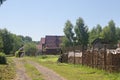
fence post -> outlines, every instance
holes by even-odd
[[[75,64],[75,47],[73,46],[74,58],[74,66]]]
[[[106,71],[106,45],[104,45],[104,68]]]

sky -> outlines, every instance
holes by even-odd
[[[45,37],[47,35],[64,35],[63,30],[64,27],[67,20],[70,20],[75,27],[76,20],[80,17],[83,18],[84,21],[90,30],[91,29],[98,24],[99,24],[103,27],[107,25],[110,20],[114,20],[116,26],[120,26],[120,0],[6,0],[0,7],[0,29],[6,28],[6,29],[12,33],[19,35],[28,36],[33,37],[31,38],[35,41],[39,41],[41,37]]]

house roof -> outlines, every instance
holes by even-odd
[[[93,45],[99,42],[103,44],[108,44],[112,43],[110,40],[106,40],[98,38],[97,38],[92,42],[92,46]]]
[[[61,37],[63,36],[46,36],[45,41],[45,45],[47,49],[52,49],[59,48],[61,41]]]

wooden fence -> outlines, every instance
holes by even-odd
[[[82,53],[82,57],[81,58],[73,56],[72,57],[68,57],[66,62],[71,63],[77,64],[75,63],[85,65],[95,68],[106,70],[110,72],[115,72],[113,71],[117,72],[120,72],[120,53],[113,54],[112,52],[108,52],[105,50],[87,50]],[[74,48],[76,47],[70,47],[72,48],[67,48],[66,51],[66,53],[70,53],[68,52],[73,51],[75,55],[75,51],[80,49],[78,48],[80,47]]]
[[[95,68],[103,69],[111,72],[116,71],[120,71],[120,53],[115,53],[117,54],[110,53],[112,52],[107,53],[107,51],[102,50],[98,51],[95,50],[91,51],[85,51],[83,55],[82,54],[83,58],[82,56],[83,60],[82,58],[83,62],[82,60],[83,65],[85,65]]]

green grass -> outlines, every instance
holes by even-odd
[[[32,80],[44,80],[42,77],[42,76],[38,70],[32,65],[27,63],[24,64],[24,65],[27,72],[27,73]]]
[[[15,76],[15,66],[14,68],[15,64],[13,64],[12,58],[7,57],[7,61],[8,61],[6,65],[1,65],[0,63],[0,80],[14,80]]]
[[[67,64],[63,63],[57,63],[57,60],[58,56],[49,56],[46,58],[42,58],[42,56],[38,57],[36,57],[26,58],[34,61],[35,61],[42,65],[47,67],[53,70],[68,80],[120,80],[120,73],[109,73],[102,70],[94,69],[92,69],[92,68],[80,65]]]

